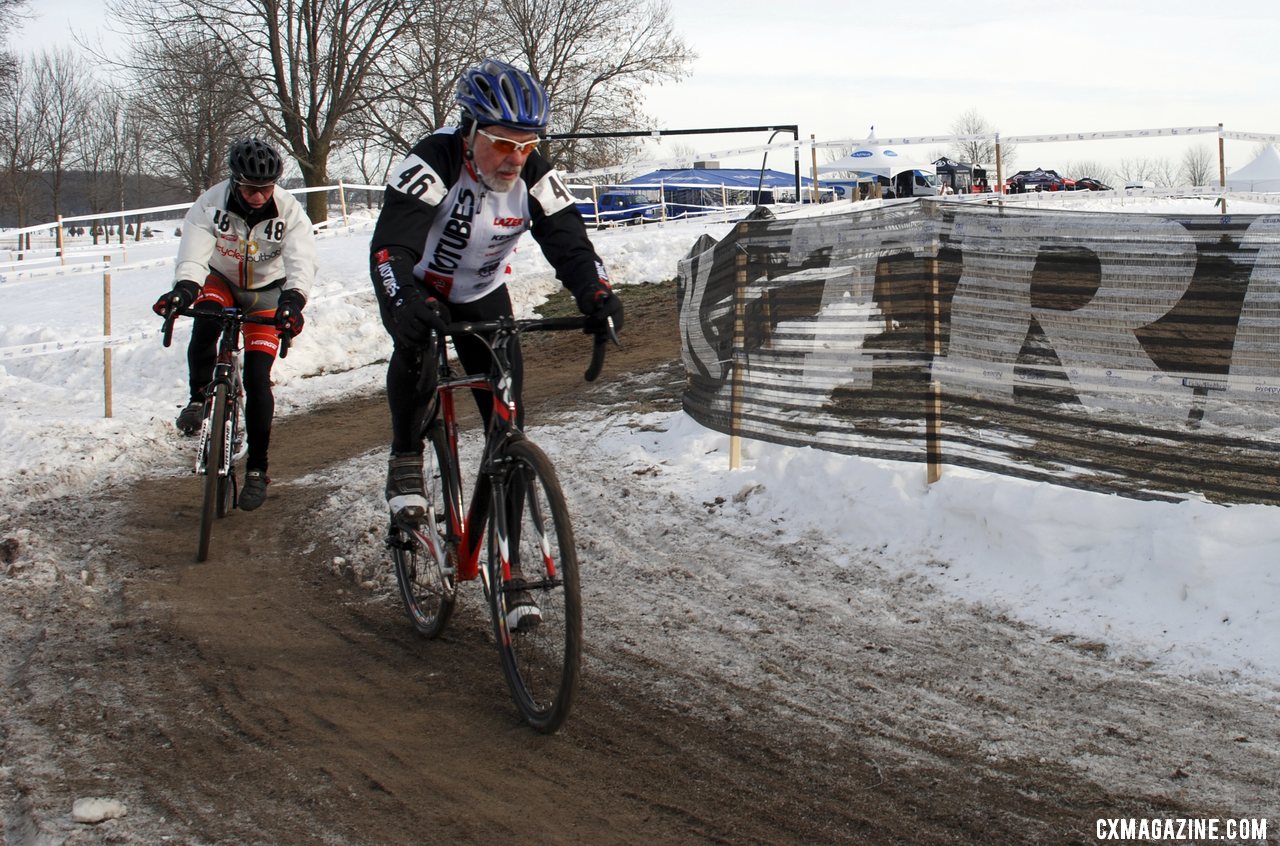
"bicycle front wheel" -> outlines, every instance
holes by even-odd
[[[426,638],[435,638],[443,631],[456,603],[456,549],[448,541],[451,514],[456,513],[456,480],[443,429],[434,425],[427,433],[428,448],[424,453],[424,486],[427,503],[426,513],[421,522],[411,528],[392,523],[388,542],[392,550],[396,576],[402,601],[414,628]]]
[[[527,722],[540,732],[551,733],[560,727],[569,714],[579,684],[582,630],[578,564],[568,508],[551,462],[537,446],[524,439],[512,441],[505,452],[509,464],[502,483],[495,485],[490,534],[490,605],[503,672],[516,705]],[[536,613],[529,614],[528,603],[536,605]]]
[[[220,472],[226,463],[225,448],[225,434],[227,385],[219,383],[215,388],[209,411],[208,439],[205,446],[204,465],[204,493],[201,514],[199,537],[196,561],[201,563],[207,559],[213,522],[218,513],[221,498],[225,492],[225,477]]]
[[[235,454],[235,447],[239,432],[238,409],[232,397],[228,392],[227,408],[225,412],[223,434],[225,465],[225,474],[218,475],[216,517],[223,518],[234,508],[236,487],[235,462],[239,456]],[[231,445],[231,452],[225,452],[227,442]]]

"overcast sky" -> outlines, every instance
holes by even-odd
[[[947,134],[958,115],[973,107],[1004,135],[1226,124],[1232,130],[1280,133],[1274,94],[1280,86],[1280,64],[1274,56],[1280,40],[1280,5],[1250,0],[1216,2],[1099,0],[993,2],[989,0],[852,3],[829,0],[670,0],[676,29],[699,54],[691,75],[680,83],[651,90],[646,110],[668,129],[797,123],[804,137],[814,134],[819,141],[864,137],[873,124],[879,137]],[[1079,143],[1065,149],[1066,158],[1083,159],[1143,155],[1136,141]],[[1062,165],[1063,153],[1057,146],[1027,145],[1018,152],[1019,167]],[[1253,142],[1227,142],[1227,163],[1238,167],[1253,157]],[[1194,136],[1194,142],[1216,146],[1215,136]],[[1158,143],[1152,155],[1170,155]]]
[[[880,138],[948,134],[958,114],[974,108],[1004,135],[1161,128],[1224,124],[1229,130],[1279,133],[1280,121],[1274,106],[1280,71],[1275,52],[1280,41],[1280,5],[1259,0],[1159,0],[1053,0],[881,3],[852,4],[844,0],[669,0],[676,29],[699,55],[689,76],[677,83],[649,89],[645,106],[658,128],[679,129],[751,125],[798,124],[803,137],[826,141],[865,137],[873,124]],[[1172,141],[1128,141],[1024,146],[1016,152],[1016,168],[1064,166],[1068,161],[1166,157],[1177,161],[1190,143],[1217,147],[1215,135]],[[93,38],[106,21],[100,0],[41,0],[33,5],[35,19],[18,32],[13,42],[32,50],[72,43],[68,28]],[[714,137],[686,136],[672,141],[700,152],[764,144],[766,133]],[[1226,163],[1234,169],[1253,159],[1255,142],[1228,141]],[[905,151],[920,159],[938,150],[934,144]],[[785,154],[774,154],[770,166],[791,169]]]

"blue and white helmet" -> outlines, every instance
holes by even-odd
[[[497,125],[520,131],[543,132],[548,127],[550,104],[545,88],[529,73],[504,62],[488,59],[462,73],[456,87],[455,102],[463,109],[464,115],[480,126]]]

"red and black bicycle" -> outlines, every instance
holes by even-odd
[[[569,511],[551,460],[517,426],[513,397],[510,393],[510,348],[522,332],[587,329],[586,317],[458,322],[447,327],[447,334],[483,337],[492,352],[492,366],[486,375],[455,374],[442,341],[425,354],[424,368],[434,368],[434,385],[424,424],[424,478],[428,508],[422,520],[392,519],[388,535],[401,597],[416,630],[432,639],[444,630],[457,601],[459,583],[481,578],[504,674],[517,708],[528,723],[541,732],[554,732],[568,717],[578,686],[582,645],[582,623],[578,560]],[[455,403],[458,392],[488,391],[493,404],[469,503],[464,506]],[[594,380],[602,367],[607,340],[617,340],[610,326],[597,332],[587,380]],[[539,623],[509,626],[509,614],[517,605],[535,602]]]

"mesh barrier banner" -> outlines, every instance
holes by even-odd
[[[1280,502],[1280,215],[1162,215],[1063,211],[911,201],[798,219],[747,218],[719,243],[704,235],[679,265],[679,291],[687,412],[705,426],[745,437],[891,459],[949,464],[1141,498],[1176,499],[1199,495],[1221,502]]]

